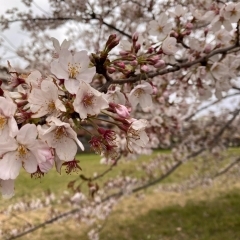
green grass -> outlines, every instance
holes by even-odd
[[[240,239],[240,184],[230,184],[230,190],[220,183],[216,186],[210,187],[205,189],[199,188],[186,193],[152,192],[153,188],[145,192],[146,194],[145,198],[141,201],[133,197],[125,200],[117,206],[111,215],[101,234],[101,239],[106,240],[179,240],[236,240]],[[67,175],[63,168],[61,176],[53,169],[41,179],[32,179],[27,173],[22,171],[16,182],[16,196],[10,200],[0,200],[1,209],[14,202],[19,201],[22,197],[27,198],[40,196],[45,191],[49,189],[59,197],[64,190],[67,190],[67,184],[71,181],[79,177],[79,173],[91,178],[95,172],[99,174],[108,168],[108,165],[101,165],[99,156],[92,154],[82,154],[77,157],[80,161],[80,165],[82,169],[78,174]],[[27,239],[35,240],[48,239],[52,240],[79,239],[83,240],[87,239],[84,228],[80,225],[76,225],[73,219],[51,225],[25,237],[21,238],[22,240]],[[136,177],[141,177],[143,173],[140,171],[136,171],[136,165],[140,162],[148,161],[159,153],[167,155],[168,151],[155,151],[152,156],[142,156],[135,160],[127,161],[121,160],[116,168],[109,172],[105,178],[97,180],[100,186],[106,179],[120,174],[124,172]],[[162,182],[162,184],[173,183],[179,183],[185,179],[191,174],[194,169],[194,164],[191,162],[184,164],[175,172]],[[239,155],[240,149],[232,149],[226,154],[231,155]],[[226,164],[230,159],[220,162],[220,164]],[[30,217],[27,212],[26,217]],[[45,217],[44,212],[41,216]]]
[[[93,177],[93,175],[97,173],[100,174],[104,171],[109,168],[110,165],[100,164],[100,156],[95,154],[78,154],[77,158],[80,162],[79,164],[82,169],[82,171],[79,170],[77,173],[67,174],[65,172],[64,166],[62,167],[61,176],[54,168],[46,174],[40,179],[31,178],[31,175],[22,169],[18,177],[15,182],[15,196],[11,199],[4,200],[0,198],[1,209],[12,203],[16,202],[23,198],[28,199],[32,197],[41,197],[43,193],[49,190],[58,196],[62,194],[66,190],[68,190],[67,186],[69,182],[74,180],[79,179],[79,175],[82,174],[87,177]],[[122,173],[131,174],[136,177],[139,177],[143,175],[141,172],[136,171],[136,166],[139,162],[148,161],[159,153],[159,151],[155,151],[151,156],[145,155],[140,157],[136,160],[126,161],[122,159],[115,168],[108,173],[105,177],[99,179],[97,182],[100,186],[104,181],[110,177],[113,177]],[[86,183],[82,189],[86,190]]]
[[[159,209],[154,207],[144,215],[140,216],[133,220],[127,220],[111,224],[111,220],[107,228],[101,235],[102,239],[107,240],[149,240],[147,239],[156,240],[165,240],[169,239],[174,240],[235,240],[240,239],[240,193],[238,188],[232,191],[211,201],[189,201],[183,208],[179,205],[174,205],[166,207],[163,209]]]

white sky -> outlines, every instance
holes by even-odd
[[[13,65],[15,64],[19,65],[19,63],[22,68],[25,64],[22,62],[18,60],[21,59],[14,54],[14,50],[22,44],[27,42],[30,39],[28,33],[22,30],[19,22],[17,22],[10,25],[10,29],[7,30],[2,33],[0,31],[0,39],[4,41],[4,46],[8,49],[2,50],[4,49],[0,47],[0,54],[1,52],[2,54],[4,50],[4,55],[3,57],[4,59],[0,64],[6,66],[7,59],[8,60],[10,60]],[[0,15],[4,15],[6,11],[6,10],[11,9],[15,7],[19,9],[21,11],[23,11],[27,9],[25,5],[19,0],[0,0]],[[33,11],[40,14],[45,14],[47,17],[47,13],[49,8],[48,0],[34,0],[35,6],[33,3]],[[54,31],[54,30],[49,31],[50,35],[55,37],[56,38],[61,42],[62,41],[66,38],[65,34],[65,29],[61,28],[59,29]]]

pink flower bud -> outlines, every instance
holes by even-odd
[[[161,60],[158,61],[154,66],[155,68],[159,68],[165,66],[165,61],[161,59]]]
[[[208,44],[208,45],[205,46],[204,53],[210,53],[212,49],[212,46]]]
[[[132,61],[136,59],[136,56],[132,54],[130,54],[123,58],[123,60],[125,60]]]
[[[189,22],[188,22],[185,27],[187,27],[185,28],[191,30],[193,28],[193,24]]]
[[[149,47],[147,53],[153,53],[154,52],[154,48],[153,47]]]
[[[136,31],[132,36],[132,40],[133,42],[137,42],[138,40],[138,33]]]
[[[122,56],[127,56],[129,53],[126,51],[121,51],[118,53]]]
[[[135,47],[135,51],[138,52],[141,47],[141,46],[138,42]]]
[[[119,44],[120,39],[118,38],[114,39],[108,46],[108,49],[111,50],[112,49]]]
[[[158,91],[158,89],[155,85],[151,86],[153,87],[153,93],[151,94],[156,95]]]
[[[136,60],[132,61],[130,63],[131,66],[137,66],[138,65],[138,61]]]
[[[111,110],[115,110],[113,111],[118,114],[119,117],[125,118],[129,118],[130,116],[129,112],[126,106],[120,104],[110,103],[109,102],[109,107],[113,109]]]
[[[124,62],[116,62],[113,64],[123,69],[125,69],[125,65]]]
[[[118,115],[119,116],[123,118],[129,118],[130,116],[130,115],[128,111],[127,107],[123,106],[124,105],[117,104],[116,108],[115,106],[116,112]]]
[[[106,47],[107,46],[113,42],[111,41],[114,41],[116,39],[117,35],[115,34],[111,34],[108,39],[106,43]]]
[[[113,73],[117,70],[113,67],[107,67],[107,69],[108,73],[112,74]]]
[[[142,65],[141,67],[141,71],[146,72],[150,71],[149,70],[148,66],[146,65]]]
[[[150,63],[151,64],[153,65],[157,63],[160,58],[160,56],[158,55],[154,55],[156,56],[153,56],[147,59]]]
[[[176,38],[178,38],[179,34],[178,33],[174,31],[174,32],[171,33],[170,36]]]

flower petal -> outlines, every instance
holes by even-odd
[[[17,153],[15,150],[14,152],[10,152],[6,153],[0,161],[0,179],[6,180],[11,179],[16,179],[16,178],[19,174],[21,166],[22,166],[22,162],[18,160],[17,159]]]

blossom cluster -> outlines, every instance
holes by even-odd
[[[79,147],[84,152],[84,146],[77,136],[80,129],[90,135],[90,145],[95,152],[104,156],[108,159],[114,160],[119,156],[120,152],[118,141],[120,138],[114,129],[118,127],[125,136],[126,143],[122,143],[122,149],[126,148],[131,152],[146,146],[148,142],[148,137],[145,131],[148,125],[147,121],[142,119],[138,120],[130,116],[130,110],[125,106],[126,98],[119,88],[104,94],[93,88],[90,84],[97,70],[91,63],[86,50],[74,53],[68,50],[69,42],[65,41],[60,45],[57,40],[53,39],[55,50],[54,58],[51,64],[51,75],[44,77],[37,69],[26,75],[20,74],[9,65],[9,71],[11,75],[10,84],[7,91],[3,86],[0,101],[0,172],[1,190],[4,197],[11,197],[14,193],[14,181],[19,174],[21,167],[33,177],[41,177],[55,166],[60,174],[62,165],[66,165],[66,173],[80,169],[75,157]],[[153,91],[151,85],[144,83],[142,88],[149,92]],[[130,93],[129,100],[134,108],[134,94]],[[110,122],[112,127],[103,128],[104,124]],[[90,125],[95,129],[90,132],[86,129]],[[101,127],[98,122],[102,122]],[[113,119],[111,123],[109,118]]]

